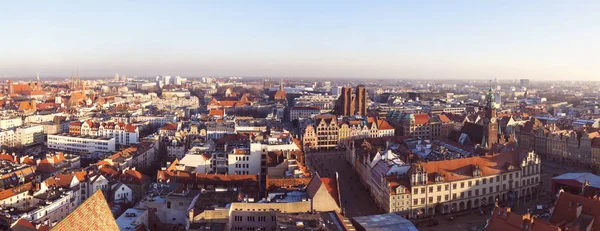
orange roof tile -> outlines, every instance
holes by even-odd
[[[377,120],[377,126],[379,130],[384,130],[395,129],[385,120]]]
[[[224,115],[224,110],[221,110],[213,109],[209,111],[209,115],[212,116],[219,116],[223,117]]]
[[[439,116],[439,120],[444,123],[451,122],[449,118],[444,114],[440,114]]]
[[[105,199],[101,190],[97,190],[92,196],[84,201],[72,212],[51,229],[52,230],[60,231],[81,230],[109,231],[120,230]]]
[[[424,124],[429,122],[429,116],[426,114],[414,114],[415,122],[413,123],[418,124]]]

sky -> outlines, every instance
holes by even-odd
[[[226,76],[348,78],[488,79],[493,78],[505,79],[526,78],[544,80],[600,80],[600,1],[494,1],[400,1],[252,1],[248,0],[236,1],[60,1],[20,1],[0,0],[0,77],[25,76],[70,76],[73,70],[78,69],[81,76],[113,76],[117,73],[135,76],[173,75],[190,76]]]

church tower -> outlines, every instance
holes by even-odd
[[[494,93],[491,86],[486,97],[485,114],[483,121],[484,137],[482,140],[482,145],[486,146],[487,148],[491,148],[494,144],[498,143],[498,124],[497,119],[496,110],[494,106]]]
[[[35,90],[42,90],[42,88],[40,80],[39,72],[37,72],[37,84],[36,88],[38,88]]]

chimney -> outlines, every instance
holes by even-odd
[[[583,206],[583,204],[581,203],[577,203],[576,214],[576,218],[579,218],[582,212]]]

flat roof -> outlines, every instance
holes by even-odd
[[[141,215],[147,211],[146,209],[130,208],[129,208],[120,216],[116,219],[116,222],[120,230],[135,230],[136,227],[142,224],[143,223],[136,224],[135,222]]]
[[[388,213],[386,214],[382,214],[366,216],[355,217],[351,219],[355,221],[355,226],[361,226],[364,230],[392,231],[419,231],[412,222],[394,213]]]

